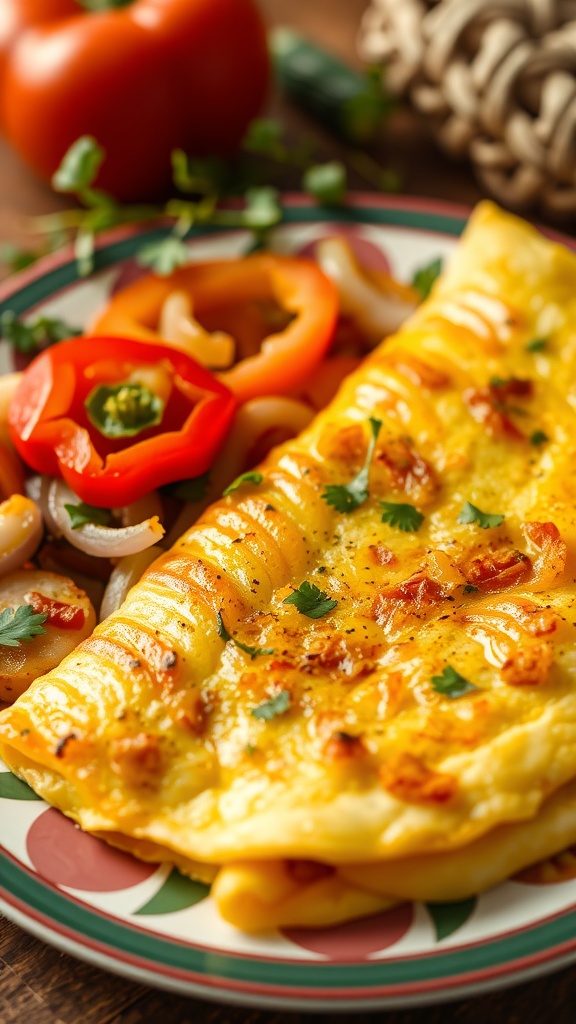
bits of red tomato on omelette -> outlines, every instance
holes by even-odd
[[[553,651],[551,646],[547,641],[533,642],[524,644],[508,655],[500,670],[501,677],[506,684],[513,686],[538,686],[546,681],[553,659]]]
[[[524,553],[513,548],[508,547],[484,552],[474,557],[462,567],[462,571],[468,583],[481,593],[488,594],[515,586],[528,579],[531,573],[532,565],[530,558]]]
[[[162,777],[162,754],[158,737],[147,733],[143,732],[134,735],[111,740],[109,756],[112,768],[130,788],[157,788]]]
[[[494,388],[469,388],[464,391],[463,398],[474,420],[485,428],[490,437],[521,440],[525,436],[512,419],[503,402],[494,393]]]
[[[379,779],[382,786],[393,796],[408,803],[423,804],[442,804],[452,799],[457,789],[457,779],[448,773],[439,772],[429,767],[419,758],[407,752],[402,752],[391,756],[379,768]]]
[[[418,504],[425,504],[433,500],[439,491],[440,483],[432,466],[417,450],[411,441],[407,438],[398,437],[387,440],[377,448],[374,469],[374,487],[378,489],[379,467],[384,470],[382,484],[384,489],[388,487],[405,494]]]
[[[525,537],[536,550],[535,557],[533,557],[533,571],[532,584],[537,586],[539,590],[544,590],[553,585],[557,579],[565,570],[568,551],[567,542],[562,537],[558,528],[553,522],[541,522],[535,521],[522,524],[521,529]]]
[[[389,587],[379,592],[372,603],[371,617],[388,633],[400,628],[412,620],[425,618],[426,612],[442,603],[449,596],[450,590],[420,570],[407,580]]]

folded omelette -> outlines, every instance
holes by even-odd
[[[335,400],[300,437],[274,450],[255,474],[210,508],[177,544],[153,564],[117,613],[0,716],[0,755],[43,797],[88,830],[145,859],[170,861],[195,878],[214,882],[213,895],[224,918],[245,929],[332,923],[371,913],[404,899],[459,900],[576,841],[576,255],[486,202],[475,211],[453,260],[428,299],[398,334],[388,340],[347,380]]]

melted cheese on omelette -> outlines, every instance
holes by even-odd
[[[170,859],[197,877],[209,878],[224,864],[214,890],[225,915],[246,928],[279,923],[324,923],[375,911],[392,900],[420,895],[423,863],[444,865],[426,898],[458,898],[472,884],[480,888],[576,839],[576,814],[569,784],[576,778],[576,461],[576,256],[486,202],[475,213],[451,265],[428,300],[401,331],[377,350],[301,437],[275,450],[262,466],[262,484],[246,484],[210,508],[174,547],[153,564],[116,614],[0,717],[0,753],[38,792],[84,826],[145,857]],[[348,484],[362,468],[369,449],[372,418],[381,423],[369,471],[367,501],[345,513],[326,502],[326,487]],[[337,604],[319,618],[310,618],[286,599],[306,580]],[[384,503],[411,505],[424,517],[418,529],[406,531],[389,521]],[[526,861],[507,852],[541,820],[549,844],[526,844]],[[483,842],[502,852],[496,873],[477,872]],[[274,895],[261,915],[250,896],[261,886]],[[453,681],[469,682],[460,696]]]

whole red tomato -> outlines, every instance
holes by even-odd
[[[237,146],[249,121],[259,112],[268,84],[268,61],[265,28],[252,0],[140,0],[96,12],[84,9],[77,0],[1,0],[0,37],[0,129],[20,154],[42,177],[50,178],[70,145],[83,134],[93,135],[107,152],[97,185],[124,200],[150,199],[166,190],[171,179],[170,152],[178,147],[193,155],[228,154]]]

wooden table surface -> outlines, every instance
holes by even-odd
[[[321,1019],[312,1014],[249,1010],[175,996],[150,989],[104,972],[58,952],[35,939],[4,918],[0,922],[0,1024],[165,1024],[291,1024],[302,1024]],[[323,1018],[328,1024],[384,1021],[388,1024],[506,1024],[574,1024],[576,1016],[576,967],[527,984],[475,999],[425,1009],[380,1013],[331,1013]],[[375,156],[383,163],[401,172],[404,193],[472,204],[482,195],[469,168],[444,158],[427,135],[426,126],[408,111],[398,111],[386,128]],[[290,24],[353,63],[355,59],[355,35],[366,0],[260,0],[261,8],[271,24]],[[64,203],[22,166],[17,157],[0,140],[0,241],[25,241],[22,219],[27,215],[43,213],[60,208]],[[292,137],[316,131],[308,121],[275,94],[270,100],[270,112],[282,116]],[[341,155],[340,146],[319,131],[316,135],[323,158]],[[352,187],[369,188],[358,175],[351,174]],[[286,184],[297,187],[297,180]]]

